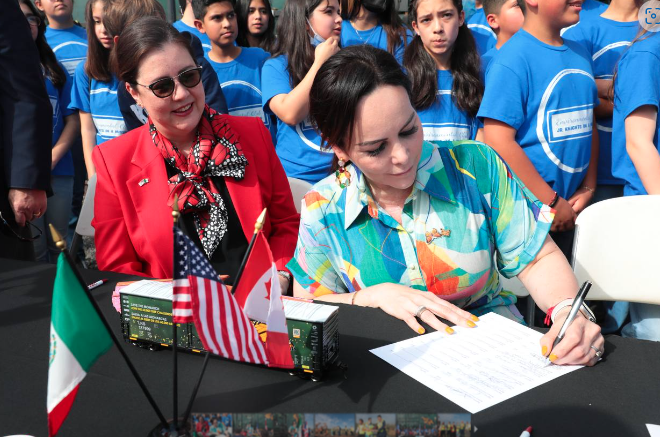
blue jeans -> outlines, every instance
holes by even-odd
[[[48,224],[52,224],[65,240],[66,240],[71,211],[71,207],[73,192],[73,176],[52,176],[51,183],[54,195],[47,199],[47,210],[43,216],[33,221],[34,224],[44,231],[42,237],[38,239],[34,242],[34,248],[37,261],[55,263],[60,251],[55,245],[53,241],[48,228]]]
[[[660,305],[633,303],[629,303],[630,317],[631,321],[622,328],[622,337],[629,337],[646,340],[660,341]]]

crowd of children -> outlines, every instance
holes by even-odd
[[[181,18],[173,27],[191,35],[192,48],[199,47],[197,61],[201,66],[207,103],[222,112],[260,118],[271,133],[276,152],[288,176],[314,184],[332,172],[333,155],[309,120],[309,92],[315,76],[325,61],[348,45],[369,44],[387,51],[397,59],[411,81],[411,100],[419,115],[426,141],[479,140],[491,146],[538,199],[556,210],[551,235],[570,260],[576,217],[591,203],[620,196],[660,194],[659,114],[660,98],[660,35],[642,29],[637,18],[641,0],[611,0],[609,6],[593,0],[477,0],[475,14],[467,21],[462,0],[409,0],[408,9],[409,28],[402,20],[396,0],[287,0],[276,22],[269,0],[180,0]],[[144,123],[147,115],[131,98],[113,71],[112,50],[127,19],[136,14],[165,16],[157,0],[135,0],[120,20],[122,0],[89,0],[85,7],[86,30],[73,20],[73,0],[19,0],[40,55],[46,86],[53,106],[52,171],[53,196],[48,199],[48,212],[35,223],[42,228],[49,222],[66,236],[76,190],[74,175],[82,171],[90,178],[96,173],[90,156],[94,147]],[[624,330],[628,335],[660,340],[660,327],[644,323],[658,308],[636,304],[631,306],[632,323]],[[610,304],[604,332],[621,330],[629,311],[627,303]],[[53,262],[56,248],[43,239],[34,245],[39,260]],[[85,169],[75,168],[71,150],[82,144]]]

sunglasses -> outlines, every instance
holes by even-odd
[[[165,98],[171,96],[175,89],[175,79],[177,79],[179,83],[187,88],[192,88],[198,85],[201,80],[201,73],[202,67],[200,66],[182,72],[178,75],[174,77],[162,78],[148,85],[140,84],[136,82],[136,84],[150,89],[157,98]]]
[[[41,23],[41,19],[37,16],[33,15],[29,15],[25,17],[30,25],[38,27]]]
[[[11,232],[15,237],[22,241],[31,242],[35,241],[40,238],[43,232],[40,228],[28,221],[26,221],[26,224],[31,226],[35,230],[39,233],[36,236],[29,238],[24,237],[18,234],[2,215],[0,211],[0,222],[4,224]]]

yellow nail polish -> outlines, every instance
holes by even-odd
[[[471,315],[471,319],[474,321],[479,321],[479,318],[477,316],[473,315]]]
[[[450,327],[448,327],[444,330],[449,334],[453,334],[454,332],[454,330]]]
[[[549,360],[552,362],[553,362],[559,358],[554,354],[552,354],[549,356]]]
[[[473,321],[469,320],[466,322],[468,326],[472,328],[476,327],[476,325]]]
[[[547,352],[547,346],[543,346],[542,349],[542,355],[545,356],[546,356]]]
[[[421,326],[418,330],[419,335],[420,334],[424,334],[425,333],[425,329],[422,327]]]

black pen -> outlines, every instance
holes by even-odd
[[[588,292],[593,284],[589,281],[585,281],[579,291],[574,301],[570,311],[561,328],[554,342],[551,350],[555,348],[560,341],[564,338],[565,334],[571,323],[572,323],[585,300]]]

